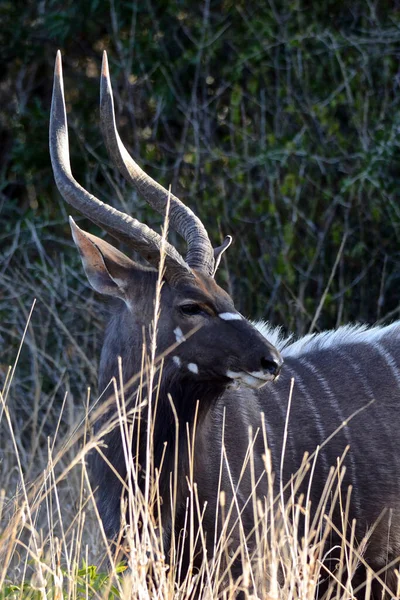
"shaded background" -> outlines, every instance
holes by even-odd
[[[58,1],[0,3],[0,212],[0,380],[3,385],[22,338],[33,299],[37,299],[8,399],[28,472],[47,434],[52,432],[61,401],[68,390],[67,413],[71,421],[85,401],[86,386],[96,386],[96,369],[102,339],[104,302],[89,289],[70,236],[66,217],[71,211],[84,228],[100,233],[63,203],[55,187],[48,152],[48,124],[55,50],[62,50],[73,171],[78,181],[95,195],[157,228],[162,222],[110,166],[98,126],[99,74],[103,49],[108,50],[120,135],[138,162],[163,185],[168,186],[202,218],[215,245],[229,232],[236,240],[225,257],[217,279],[233,294],[238,309],[249,317],[266,319],[300,335],[350,322],[391,322],[400,311],[400,156],[398,143],[400,120],[400,2],[322,0],[318,3],[304,0],[203,2],[148,0],[136,2],[86,0]],[[10,451],[6,443],[0,445],[0,471]]]

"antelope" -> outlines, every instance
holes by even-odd
[[[56,184],[63,198],[92,222],[146,260],[149,266],[140,265],[104,240],[80,229],[70,217],[73,239],[79,251],[87,277],[94,290],[113,299],[100,360],[99,388],[104,391],[112,379],[119,379],[119,356],[124,380],[133,382],[142,365],[142,347],[149,343],[161,253],[164,257],[156,352],[164,357],[154,424],[152,448],[155,468],[159,469],[159,494],[164,501],[161,508],[164,544],[167,549],[184,527],[189,461],[187,454],[188,434],[196,426],[194,446],[194,475],[209,558],[213,554],[215,529],[222,527],[218,507],[221,490],[232,501],[233,494],[243,530],[251,541],[254,527],[254,507],[246,501],[254,492],[261,499],[268,495],[265,440],[255,432],[265,431],[272,458],[275,491],[293,494],[293,488],[284,487],[304,465],[304,453],[314,456],[312,472],[294,492],[306,494],[314,508],[326,494],[324,484],[341,456],[346,469],[341,471],[341,490],[352,486],[348,514],[349,521],[356,519],[355,538],[361,540],[372,527],[363,558],[377,572],[400,555],[400,320],[387,326],[348,325],[293,341],[265,323],[252,323],[237,311],[231,298],[214,279],[222,255],[231,243],[229,235],[220,246],[213,248],[204,225],[187,206],[143,171],[128,153],[117,132],[107,58],[104,52],[101,79],[100,119],[102,132],[110,157],[125,179],[134,186],[152,208],[164,215],[169,205],[169,226],[184,238],[188,248],[185,259],[167,240],[144,224],[100,201],[77,183],[71,172],[60,52],[56,60],[50,126],[50,153]],[[100,514],[108,537],[115,538],[121,526],[121,502],[127,470],[118,426],[106,433],[103,454],[93,455],[91,469]],[[172,522],[169,497],[175,447],[179,448],[176,514]],[[130,452],[144,469],[146,449],[144,429],[134,435]],[[252,434],[253,475],[242,469],[249,446],[249,430]],[[344,513],[336,508],[330,512],[337,529]],[[239,528],[231,527],[231,547],[239,543]],[[393,571],[385,581],[390,590],[396,589]],[[116,409],[111,408],[104,418],[109,419]],[[226,459],[221,467],[222,445]],[[327,511],[332,498],[326,498]]]

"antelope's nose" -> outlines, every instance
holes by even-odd
[[[282,358],[279,355],[275,357],[261,357],[261,366],[262,370],[276,378],[279,376],[283,362]]]

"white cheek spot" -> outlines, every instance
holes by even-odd
[[[197,374],[198,374],[199,370],[197,364],[193,363],[188,363],[187,367],[192,373]]]
[[[225,321],[242,320],[242,316],[238,313],[234,313],[226,312],[224,313],[219,313],[218,317]]]
[[[180,357],[175,355],[175,356],[172,357],[173,360],[176,366],[179,367],[181,366],[181,361]]]
[[[177,343],[181,343],[185,341],[185,337],[180,327],[177,327],[174,331],[175,336],[176,340]]]

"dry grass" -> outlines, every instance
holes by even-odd
[[[289,501],[284,501],[283,489],[274,497],[270,455],[265,430],[265,469],[270,491],[269,496],[261,501],[254,493],[248,500],[253,506],[257,544],[254,552],[243,531],[240,547],[228,551],[230,516],[235,513],[237,500],[234,493],[232,505],[227,505],[225,493],[220,492],[220,509],[226,524],[215,544],[215,556],[208,561],[205,551],[200,572],[189,570],[185,577],[180,577],[181,547],[178,540],[175,550],[168,556],[162,537],[163,525],[154,514],[154,506],[160,504],[157,486],[157,472],[152,479],[148,475],[144,494],[135,483],[138,478],[138,467],[128,450],[134,427],[140,426],[124,409],[123,389],[116,384],[115,397],[118,407],[116,422],[123,436],[130,483],[127,492],[130,526],[125,526],[117,544],[110,544],[106,539],[97,510],[85,463],[88,451],[101,451],[102,432],[88,441],[89,418],[80,419],[62,440],[57,427],[47,446],[47,460],[36,466],[43,471],[32,483],[25,476],[18,447],[21,441],[13,425],[7,405],[8,395],[13,383],[10,377],[0,396],[4,424],[14,450],[13,460],[17,470],[2,490],[0,500],[1,527],[0,534],[0,587],[3,597],[40,598],[120,597],[125,598],[234,598],[240,589],[246,598],[314,598],[320,583],[328,577],[327,567],[323,565],[326,541],[334,528],[330,516],[336,503],[341,504],[343,541],[336,554],[338,558],[325,598],[351,598],[354,592],[351,579],[361,559],[362,547],[355,547],[354,526],[347,526],[350,494],[339,486],[343,475],[342,459],[332,469],[317,511],[312,513],[308,496],[296,498],[296,490],[308,470],[314,468],[318,453],[304,460],[302,467],[290,483],[292,492]],[[201,518],[203,508],[199,505],[195,481],[188,482],[186,535],[191,537],[193,549],[198,539],[204,549],[205,531],[192,529],[196,514]],[[244,566],[242,578],[234,581],[229,568],[238,555]],[[157,367],[151,364],[145,375],[157,379]],[[176,482],[172,477],[171,498],[163,500],[174,504]],[[251,468],[252,459],[250,440],[248,457],[243,469]],[[120,563],[121,552],[125,557],[128,570]],[[141,405],[147,400],[138,395]],[[147,473],[154,472],[149,464]],[[141,410],[138,405],[132,411]]]

